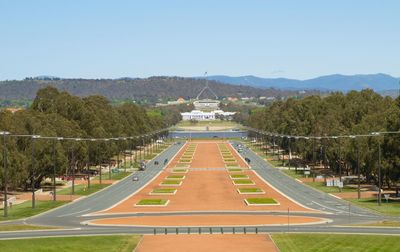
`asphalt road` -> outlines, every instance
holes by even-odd
[[[152,160],[145,171],[136,173],[140,180],[136,182],[132,182],[132,175],[121,181],[97,193],[49,212],[27,219],[23,223],[56,226],[67,228],[62,230],[0,232],[0,239],[6,239],[36,237],[64,236],[87,235],[119,234],[159,234],[189,233],[199,233],[200,227],[179,227],[162,228],[130,227],[90,226],[84,225],[85,221],[110,217],[111,215],[93,216],[85,216],[86,214],[106,209],[134,193],[154,178],[164,167],[160,165],[156,166]],[[357,233],[400,234],[400,228],[390,228],[347,226],[353,224],[378,221],[384,219],[380,215],[352,205],[349,212],[349,203],[315,190],[290,178],[277,169],[272,167],[260,157],[250,150],[246,149],[241,155],[250,159],[252,167],[257,174],[271,185],[302,205],[325,212],[316,214],[312,213],[296,213],[295,216],[312,216],[330,219],[333,222],[315,225],[291,225],[290,222],[284,225],[274,226],[257,226],[257,232],[306,232],[339,233]],[[161,165],[166,158],[170,161],[184,144],[183,143],[173,145],[155,158]],[[201,227],[201,233],[233,233],[233,227]],[[122,217],[129,216],[195,214],[192,212],[186,213],[148,213],[112,215],[112,217]],[[243,215],[265,214],[265,212],[234,212]],[[232,214],[217,212],[196,212],[196,214]],[[244,227],[235,227],[235,233],[245,233]],[[246,232],[252,233],[256,232],[256,227],[246,227]],[[278,212],[267,212],[272,215],[281,215],[286,213]],[[238,143],[233,141],[234,146]]]
[[[145,185],[165,168],[164,161],[167,158],[169,162],[184,144],[185,143],[176,143],[164,151],[154,159],[148,163],[145,171],[138,171],[115,184],[106,188],[99,192],[71,203],[64,206],[37,216],[27,219],[25,222],[30,224],[55,226],[74,227],[80,226],[82,215],[106,209],[116,204],[122,200],[128,197]],[[136,176],[140,179],[137,181],[132,181],[132,176]],[[155,160],[159,161],[159,165],[154,165]]]

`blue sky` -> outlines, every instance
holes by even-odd
[[[223,74],[235,76],[244,75],[255,75],[263,77],[285,77],[303,79],[334,73],[350,74],[363,73],[386,73],[400,77],[400,1],[344,0],[291,0],[247,0],[213,0],[192,1],[184,0],[109,1],[93,0],[0,0],[0,79],[21,79],[28,76],[51,75],[69,78],[97,78],[144,77],[157,75],[200,76],[207,70],[210,75]]]

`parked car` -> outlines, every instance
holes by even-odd
[[[139,177],[137,176],[133,176],[132,179],[132,181],[139,181]]]

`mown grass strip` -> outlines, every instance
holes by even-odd
[[[135,205],[140,206],[151,206],[166,205],[168,201],[164,199],[142,199]]]
[[[272,198],[246,198],[247,203],[251,205],[264,205],[273,204],[277,204],[278,202]]]
[[[178,190],[174,188],[155,188],[157,189],[153,189],[151,193],[154,194],[173,194]]]
[[[244,194],[259,193],[263,193],[264,191],[262,189],[258,188],[239,188],[238,190],[239,192]]]
[[[49,252],[68,252],[72,251],[87,252],[99,251],[116,252],[130,252],[134,250],[142,236],[136,235],[114,235],[110,236],[93,236],[71,237],[61,237],[26,239],[28,238],[11,240],[0,240],[1,252],[13,252],[17,251],[32,252],[40,252],[44,251]]]
[[[233,182],[236,185],[251,185],[255,183],[252,180],[248,179],[234,179]]]
[[[291,252],[295,252],[300,251],[304,252],[319,251],[329,252],[346,251],[358,252],[373,251],[379,251],[392,252],[399,251],[400,245],[400,240],[398,236],[380,235],[364,235],[342,234],[319,234],[315,233],[301,234],[290,234],[281,233],[277,234],[272,234],[272,238],[280,251]]]
[[[248,175],[244,174],[234,174],[229,176],[233,179],[248,179],[249,177]]]
[[[10,208],[8,210],[8,216],[6,219],[2,214],[0,217],[0,221],[12,220],[29,217],[33,216],[52,209],[63,205],[69,202],[64,201],[36,201],[36,206],[33,210],[32,207],[32,203],[31,201],[27,201],[20,204],[14,205]]]

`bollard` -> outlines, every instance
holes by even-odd
[[[165,235],[167,235],[167,228],[165,228]]]
[[[256,227],[255,230],[256,234],[258,234],[258,227]]]
[[[212,228],[210,226],[209,230],[209,234],[212,234]]]
[[[156,235],[156,228],[154,228],[154,235]]]
[[[246,234],[246,227],[244,227],[243,230],[244,230],[244,234]]]
[[[221,234],[224,234],[223,227],[221,227]]]
[[[176,233],[178,236],[179,232],[178,228],[176,228],[176,229]]]
[[[233,227],[233,234],[235,234],[235,227]]]
[[[189,235],[191,230],[189,226],[188,228],[188,233]]]
[[[199,234],[201,234],[201,227],[199,227]]]

